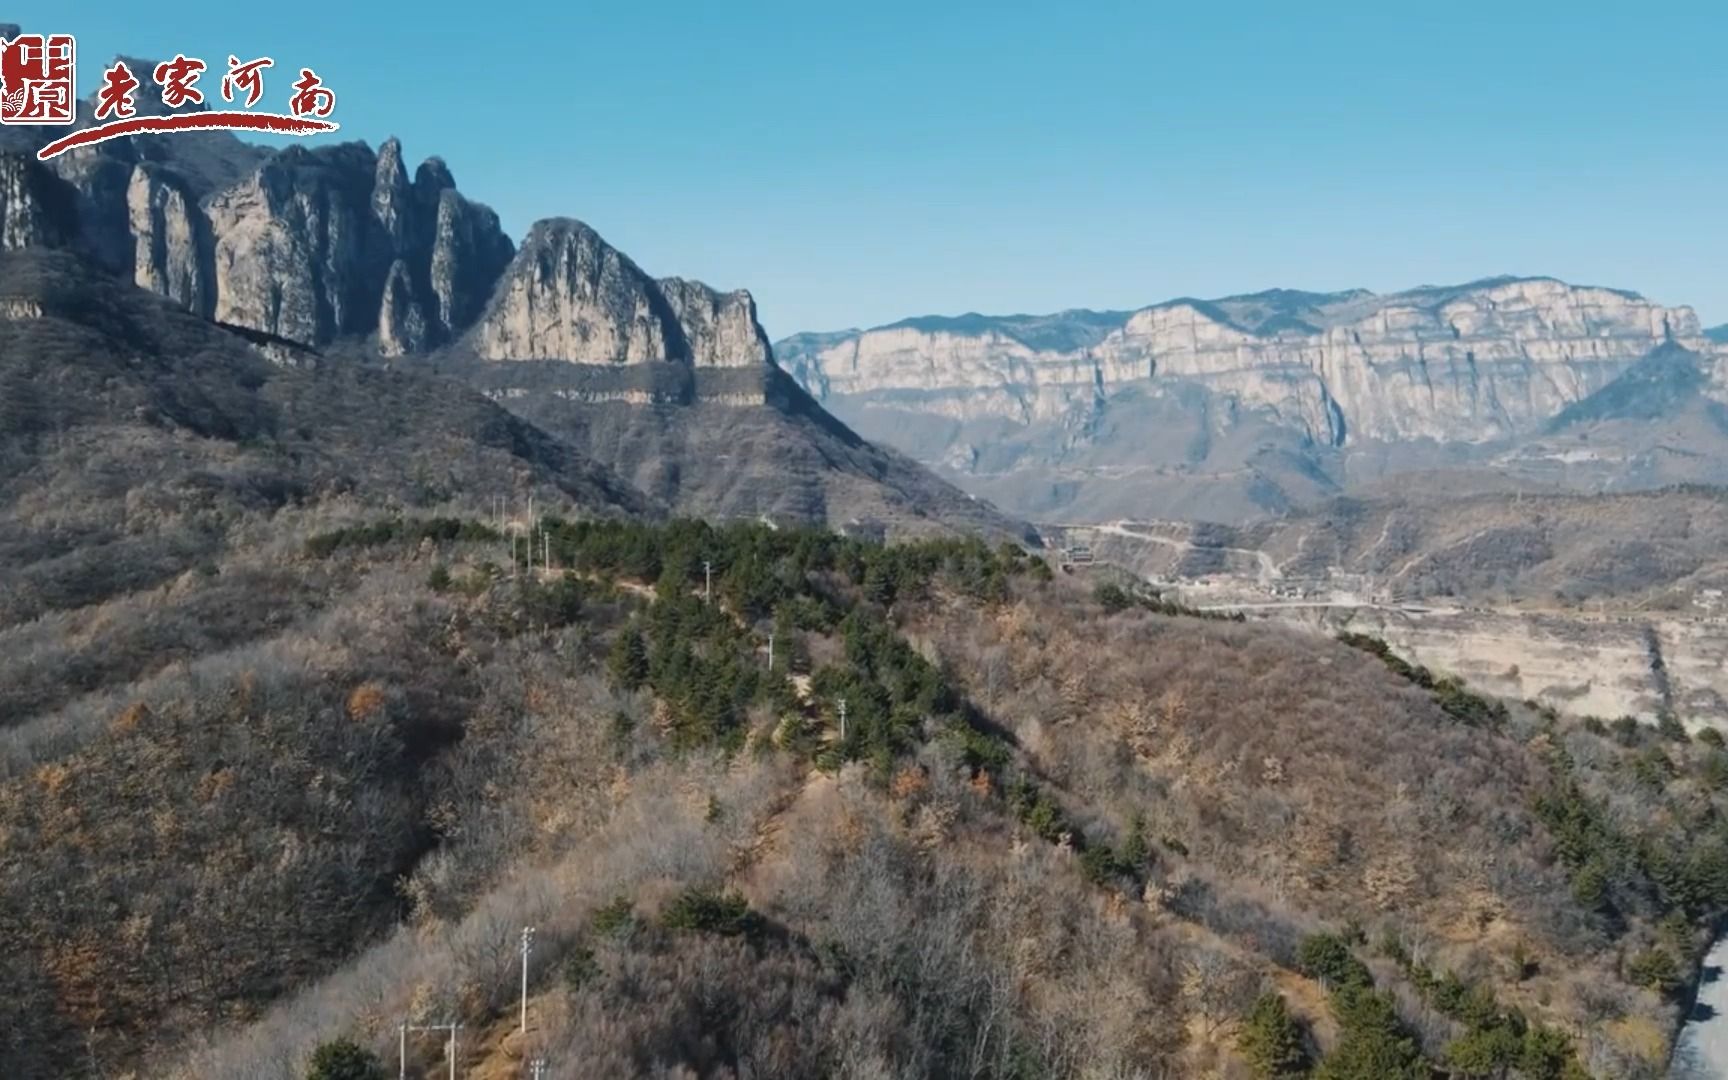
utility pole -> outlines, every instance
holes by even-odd
[[[775,637],[772,629],[768,638],[767,664],[769,672],[772,673],[774,666],[774,651]]]
[[[411,1031],[416,1032],[448,1031],[447,1052],[448,1073],[450,1080],[455,1080],[456,1074],[457,1032],[461,1024],[455,1021],[422,1025],[415,1025],[404,1023],[400,1026],[400,1036],[399,1051],[400,1055],[399,1076],[406,1079],[406,1034]]]
[[[528,983],[529,960],[535,928],[531,926],[525,926],[522,931],[520,948],[521,962],[521,997],[520,1030],[525,1035],[527,1027]]]
[[[705,603],[711,603],[711,588],[712,564],[710,560],[704,560],[705,579],[704,596]]]
[[[406,1040],[408,1028],[408,1023],[404,1020],[399,1025],[399,1080],[406,1080]]]
[[[840,739],[843,743],[846,738],[847,701],[843,698],[838,698],[838,711]]]
[[[542,531],[545,570],[550,573],[552,568],[550,560],[549,532]]]

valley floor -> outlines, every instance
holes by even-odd
[[[1687,606],[1656,608],[1647,597],[1611,597],[1570,604],[1534,597],[1424,596],[1403,592],[1388,575],[1379,579],[1333,567],[1319,573],[1294,569],[1302,554],[1281,561],[1262,549],[1194,540],[1192,525],[1120,522],[1049,527],[1045,530],[1064,551],[1084,550],[1083,558],[1128,569],[1182,604],[1204,611],[1241,614],[1332,634],[1347,630],[1379,638],[1416,663],[1465,679],[1473,688],[1505,698],[1534,701],[1575,716],[1656,718],[1670,712],[1692,728],[1728,725],[1728,625],[1715,590],[1699,591]]]
[[[1724,968],[1728,966],[1728,938],[1719,939],[1705,958],[1701,985],[1692,1011],[1677,1046],[1672,1074],[1678,1080],[1705,1080],[1728,1075],[1728,979],[1724,978]]]

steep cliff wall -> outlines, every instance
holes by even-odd
[[[564,218],[537,222],[517,253],[491,209],[462,197],[447,166],[435,156],[420,164],[410,182],[400,143],[390,138],[375,153],[360,142],[261,154],[237,142],[196,145],[193,160],[127,139],[57,157],[46,172],[18,155],[3,177],[6,215],[0,243],[40,245],[64,240],[20,185],[58,178],[70,193],[80,245],[100,262],[197,313],[313,346],[347,338],[368,338],[385,357],[419,353],[464,340],[476,355],[487,360],[549,360],[606,365],[674,361],[697,367],[746,368],[771,364],[771,351],[748,292],[719,293],[696,281],[654,280],[582,222]]]
[[[686,514],[828,524],[899,535],[960,530],[1024,539],[1026,528],[834,421],[776,366],[749,292],[719,292],[697,281],[651,277],[584,223],[563,217],[536,223],[517,251],[490,210],[461,196],[445,163],[432,157],[410,173],[395,139],[373,151],[361,143],[266,150],[220,135],[117,140],[38,164],[30,131],[0,130],[0,249],[62,248],[187,310],[257,334],[265,355],[297,364],[316,354],[365,366],[368,351],[393,359],[392,364],[466,380],[575,451],[591,453]],[[0,323],[48,315],[37,298],[0,296]]]
[[[757,319],[753,298],[744,290],[723,295],[700,283],[674,278],[655,281],[585,223],[564,217],[536,223],[504,275],[484,313],[467,340],[476,356],[493,361],[553,360],[586,365],[630,366],[673,360],[697,368],[762,368],[772,363],[771,349]]]
[[[783,362],[817,397],[883,402],[959,420],[993,416],[1028,422],[1055,418],[1134,383],[1186,380],[1244,408],[1265,411],[1323,446],[1366,440],[1488,441],[1535,430],[1569,404],[1590,394],[1666,339],[1705,348],[1697,317],[1689,308],[1666,308],[1617,290],[1571,286],[1551,279],[1498,279],[1452,288],[1428,288],[1383,296],[1365,293],[1311,294],[1284,291],[1215,301],[1176,300],[1132,313],[1094,341],[1059,348],[1031,340],[1013,320],[914,321],[876,330],[790,339],[777,347]]]
[[[374,151],[360,143],[263,153],[234,141],[176,146],[121,140],[68,153],[49,166],[75,192],[81,244],[98,261],[199,314],[314,346],[346,336],[375,336],[381,353],[396,356],[451,341],[472,323],[514,250],[493,212],[458,195],[447,169],[435,158],[422,165],[410,185],[396,139]]]

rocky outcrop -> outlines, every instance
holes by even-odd
[[[416,293],[411,273],[405,261],[397,258],[392,264],[386,280],[379,314],[378,349],[383,356],[398,356],[421,351],[427,347],[429,339],[426,317]]]
[[[379,148],[375,162],[370,200],[370,211],[384,242],[394,252],[405,252],[412,246],[416,214],[414,203],[415,193],[409,184],[399,139],[389,138]]]
[[[498,361],[547,360],[589,365],[632,365],[668,361],[696,368],[762,368],[772,363],[772,350],[757,320],[754,301],[748,292],[720,293],[698,282],[674,278],[654,280],[583,222],[563,218],[536,222],[506,273],[487,309],[469,336],[470,348],[482,359]]]
[[[168,297],[188,310],[207,315],[213,310],[212,245],[210,241],[208,223],[193,197],[178,179],[148,164],[140,164],[132,172],[127,193],[128,222],[135,249],[133,276],[137,285]]]
[[[535,223],[471,337],[476,354],[488,360],[555,360],[587,364],[633,364],[684,357],[683,341],[669,303],[653,281],[630,260],[582,222],[562,217]]]
[[[453,176],[441,158],[431,157],[417,169],[413,187],[416,221],[412,231],[411,266],[424,266],[424,302],[431,344],[442,344],[456,339],[478,319],[516,250],[502,230],[496,214],[489,207],[469,201],[457,191]]]
[[[376,333],[380,350],[393,356],[450,341],[471,323],[513,251],[493,212],[460,196],[442,163],[422,167],[413,187],[408,184],[398,141],[391,139],[375,155],[358,143],[314,153],[290,149],[264,163],[244,183],[216,197],[209,208],[216,248],[216,316],[221,319],[312,344],[342,336]]]
[[[67,242],[75,228],[71,194],[55,176],[23,153],[0,153],[0,251],[58,246]]]
[[[906,460],[864,441],[826,414],[775,365],[750,293],[717,291],[677,277],[656,281],[580,221],[557,219],[536,223],[517,252],[492,211],[463,197],[446,163],[433,157],[411,170],[394,138],[377,147],[312,143],[273,151],[215,132],[114,140],[57,157],[46,169],[32,159],[41,139],[28,129],[0,128],[0,247],[77,246],[78,254],[48,253],[110,284],[119,276],[212,320],[278,366],[342,368],[370,346],[383,356],[423,358],[429,371],[469,382],[558,437],[555,441],[527,425],[488,428],[515,446],[536,438],[576,459],[589,449],[686,514],[854,526],[863,519],[874,534],[964,531],[1025,538],[1025,528]],[[0,289],[0,322],[14,329],[53,313],[35,296]],[[169,304],[149,301],[139,308],[186,323]],[[416,386],[412,373],[375,381],[380,386]],[[0,260],[0,269],[17,269],[36,255]]]
[[[216,283],[214,315],[219,320],[306,343],[326,342],[343,333],[364,333],[376,319],[376,308],[367,313],[368,282],[366,187],[351,183],[355,175],[372,176],[372,154],[360,145],[349,145],[316,154],[294,146],[266,162],[241,184],[217,196],[209,205]]]
[[[454,180],[441,158],[430,158],[418,168],[414,183],[409,184],[398,140],[389,139],[379,148],[370,203],[376,245],[389,254],[377,327],[379,352],[391,356],[420,351],[451,341],[475,321],[513,253],[513,246],[503,233],[496,215],[487,207],[470,202],[456,191]]]
[[[359,143],[265,151],[221,133],[195,133],[168,139],[121,139],[65,154],[44,168],[32,162],[30,132],[0,131],[0,151],[18,157],[5,181],[2,244],[77,243],[94,261],[199,314],[305,345],[367,339],[386,357],[426,352],[463,339],[484,360],[546,360],[605,365],[668,362],[693,368],[756,369],[772,365],[771,351],[748,292],[721,293],[682,278],[655,281],[585,224],[565,218],[535,224],[519,257],[492,210],[463,197],[445,161],[429,157],[410,175],[400,142],[392,137],[374,151]],[[68,205],[51,229],[34,186],[49,183]],[[149,70],[149,61],[132,60],[133,70]],[[140,109],[162,111],[159,102],[143,102]]]
[[[429,159],[409,182],[399,141],[388,139],[375,153],[360,143],[267,152],[220,134],[195,134],[168,140],[118,140],[55,158],[52,169],[73,194],[82,247],[98,262],[200,314],[309,345],[372,336],[386,356],[424,350],[452,341],[474,323],[514,250],[492,210],[463,198],[443,161]]]
[[[760,367],[772,362],[771,347],[758,321],[753,297],[745,290],[722,294],[701,283],[677,278],[665,278],[656,283],[667,299],[678,322],[694,365],[698,367],[743,368]]]
[[[898,406],[963,421],[996,416],[1029,423],[1069,415],[1134,384],[1196,383],[1236,408],[1257,411],[1297,428],[1317,445],[1424,439],[1483,442],[1535,430],[1569,404],[1594,392],[1665,340],[1702,346],[1699,322],[1689,308],[1664,308],[1628,292],[1572,286],[1549,279],[1498,279],[1452,288],[1427,288],[1392,295],[1277,292],[1215,301],[1175,300],[1123,316],[1119,325],[1086,344],[1053,348],[1029,338],[1011,323],[972,317],[961,327],[908,323],[875,330],[790,340],[777,348],[785,365],[819,398],[894,399]]]
[[[49,172],[20,152],[7,181],[4,243],[66,242],[69,229],[98,262],[196,313],[302,344],[321,345],[339,339],[370,339],[385,357],[426,352],[464,337],[473,354],[487,360],[550,360],[593,365],[678,364],[689,368],[766,369],[773,361],[748,292],[720,293],[692,280],[651,278],[587,225],[567,218],[534,224],[518,255],[491,209],[463,198],[447,165],[434,156],[409,174],[399,140],[387,139],[375,153],[360,143],[261,154],[235,141],[194,143],[195,161],[162,152],[176,141],[120,140],[59,157]],[[50,185],[72,206],[52,230],[30,185]],[[727,390],[758,400],[760,392]]]

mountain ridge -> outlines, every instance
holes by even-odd
[[[1425,283],[1383,293],[1360,287],[1326,291],[1274,286],[1254,291],[1211,297],[1185,294],[1131,308],[1105,309],[1074,307],[1043,313],[1024,312],[989,314],[972,309],[957,315],[926,313],[866,327],[855,326],[833,330],[799,330],[779,340],[832,339],[885,330],[910,329],[931,330],[973,327],[984,330],[1030,322],[1053,321],[1072,316],[1078,321],[1116,323],[1140,312],[1181,305],[1210,305],[1215,307],[1240,302],[1260,301],[1292,305],[1351,300],[1425,296],[1447,296],[1480,288],[1528,282],[1548,282],[1583,289],[1595,289],[1618,294],[1630,300],[1646,299],[1640,292],[1617,287],[1569,282],[1557,276],[1544,274],[1493,274],[1453,284]],[[1728,324],[1703,329],[1704,336],[1717,335],[1711,339],[1728,341]]]
[[[797,335],[775,343],[781,362],[816,398],[874,440],[893,444],[972,491],[1028,517],[1167,515],[1160,501],[1185,508],[1180,513],[1240,520],[1329,495],[1391,471],[1470,462],[1547,433],[1554,417],[1612,383],[1650,351],[1669,345],[1690,350],[1714,366],[1714,350],[1691,308],[1661,306],[1628,289],[1568,284],[1554,277],[1500,275],[1455,285],[1427,285],[1388,294],[1277,289],[1214,299],[1176,298],[1139,309],[1081,346],[1038,348],[1014,337],[1021,317],[907,320],[860,332]],[[1728,382],[1712,375],[1704,391],[1721,395]]]
[[[0,251],[69,247],[102,269],[217,324],[325,352],[332,361],[407,366],[478,385],[503,407],[557,427],[556,439],[587,454],[626,453],[627,459],[607,463],[684,502],[683,510],[725,517],[819,513],[824,524],[922,532],[981,530],[1003,538],[1026,537],[1028,528],[969,497],[901,455],[874,447],[832,419],[810,423],[800,389],[776,384],[779,370],[748,290],[719,291],[693,279],[651,276],[587,224],[571,216],[542,219],[514,244],[489,207],[462,194],[443,159],[429,156],[410,172],[399,140],[263,149],[216,132],[207,138],[120,138],[37,163],[27,133],[0,141]],[[716,470],[710,460],[676,460],[696,445],[711,447],[736,468]],[[727,447],[724,430],[737,422],[756,432],[758,439]],[[789,485],[776,481],[781,460],[802,462]],[[678,422],[631,409],[679,407]],[[531,397],[541,392],[557,399],[535,410]],[[557,372],[530,371],[535,362],[562,365]]]

